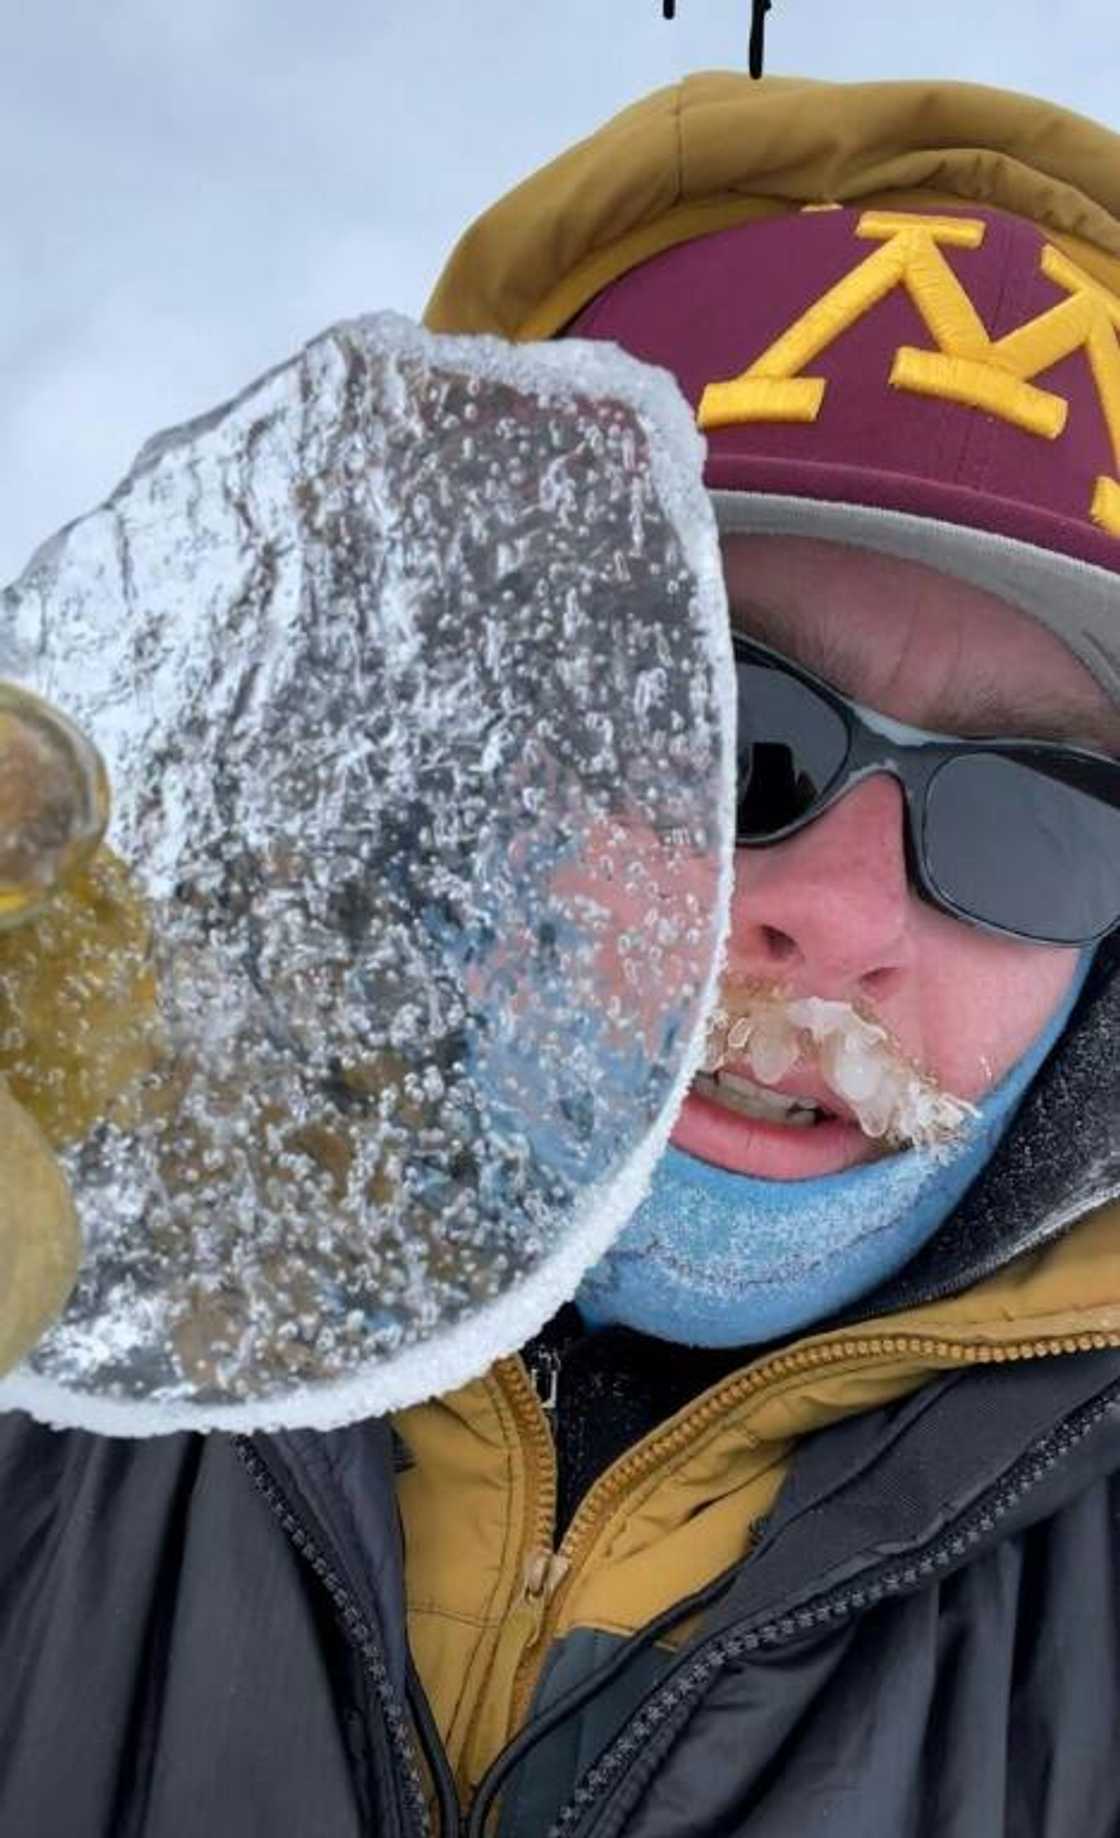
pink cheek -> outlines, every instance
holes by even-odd
[[[927,938],[918,963],[919,975],[925,969],[922,1005],[926,1032],[924,1048],[927,1063],[945,1087],[973,1100],[982,1097],[998,1083],[1035,1040],[1067,992],[1078,963],[1077,951],[1001,939],[958,924],[945,916],[950,932]]]

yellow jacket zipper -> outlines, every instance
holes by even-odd
[[[522,1455],[523,1492],[521,1518],[515,1548],[520,1555],[487,1667],[485,1686],[479,1691],[470,1721],[456,1746],[455,1771],[465,1768],[467,1780],[501,1749],[513,1724],[512,1690],[524,1652],[536,1650],[546,1607],[545,1582],[555,1557],[552,1547],[555,1523],[557,1479],[553,1438],[540,1403],[522,1361],[515,1357],[498,1361],[486,1383],[499,1391],[501,1415],[512,1418],[512,1431]],[[505,1681],[511,1694],[505,1698]]]
[[[817,1369],[887,1363],[905,1356],[927,1361],[932,1367],[1001,1362],[1120,1347],[1120,1333],[1088,1332],[981,1346],[930,1336],[857,1336],[776,1355],[719,1386],[682,1420],[614,1463],[585,1496],[557,1550],[553,1550],[557,1467],[551,1433],[527,1371],[520,1357],[501,1360],[495,1369],[504,1393],[530,1441],[530,1467],[536,1471],[536,1515],[523,1550],[526,1558],[518,1617],[525,1644],[514,1678],[508,1739],[523,1726],[542,1664],[569,1595],[600,1529],[628,1493],[664,1461],[676,1455],[718,1417],[785,1380]]]

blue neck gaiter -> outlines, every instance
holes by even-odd
[[[574,1299],[586,1326],[593,1330],[616,1322],[669,1342],[715,1348],[766,1342],[798,1331],[838,1311],[900,1269],[947,1218],[992,1154],[1034,1076],[1064,1030],[1093,960],[1088,948],[1061,1005],[1026,1052],[985,1099],[952,1143],[935,1149],[912,1148],[839,1173],[798,1181],[769,1180],[723,1170],[669,1146],[655,1169],[650,1191],[609,1251],[585,1277]]]

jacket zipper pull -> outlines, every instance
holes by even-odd
[[[558,1405],[558,1391],[560,1370],[562,1362],[560,1354],[550,1348],[542,1348],[533,1358],[530,1369],[534,1388],[553,1437],[556,1435],[556,1416]]]
[[[547,1606],[571,1567],[570,1559],[548,1548],[541,1548],[530,1552],[524,1563],[522,1582],[522,1596],[525,1601],[539,1601]]]

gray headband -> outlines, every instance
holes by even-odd
[[[882,508],[806,498],[717,489],[709,493],[721,533],[793,535],[836,541],[927,565],[994,594],[1038,619],[1070,649],[1091,673],[1115,705],[1120,706],[1120,576],[1071,557],[1015,539],[935,519]]]

